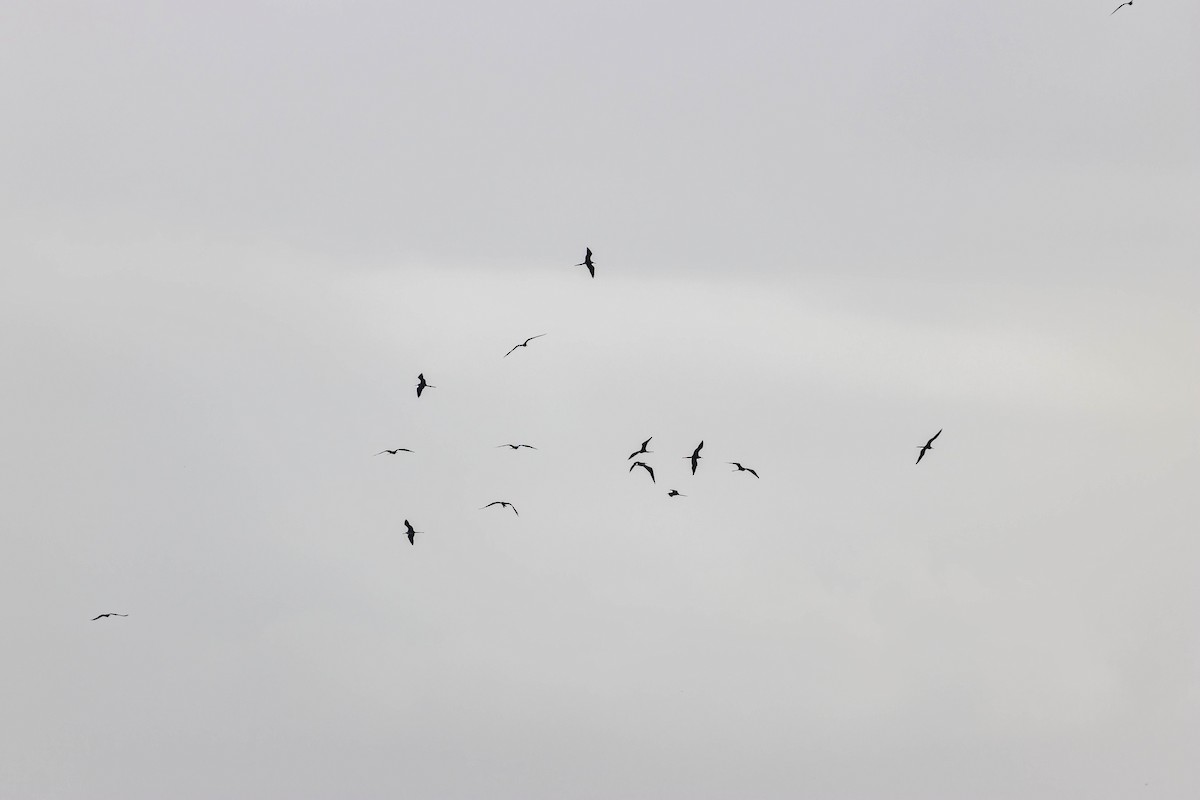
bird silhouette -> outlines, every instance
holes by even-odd
[[[530,341],[537,338],[547,335],[548,334],[542,334],[527,338],[524,342],[516,345],[506,353],[504,357],[506,357],[519,348],[523,347],[527,347]]]
[[[376,454],[376,456],[382,454],[386,453],[390,454],[395,455],[402,451],[405,452],[412,452],[409,448],[399,448],[389,450],[387,449]]]
[[[668,497],[686,497],[686,495],[680,494],[676,489],[671,489],[668,493]]]
[[[691,463],[691,469],[693,476],[696,472],[698,462],[701,457],[700,452],[704,445],[702,440],[699,445],[695,449],[692,455],[683,457],[685,459],[690,459]]]
[[[932,444],[934,440],[939,436],[943,429],[939,429],[939,431],[932,437],[928,440],[926,444],[920,447],[920,451],[916,464],[919,464],[927,451],[933,449]]]
[[[507,443],[496,446],[499,448],[508,447],[514,450],[517,450],[521,448],[536,449],[536,447],[526,444],[515,444]]]
[[[652,482],[656,483],[656,481],[653,469],[648,465],[641,461],[637,461],[632,464],[629,471],[632,472],[634,468],[641,467],[645,469],[649,474],[652,480]]]
[[[103,613],[96,616],[90,621],[95,621],[102,618],[110,617],[114,616],[121,617],[126,617],[130,615],[126,614],[121,614],[113,612]]]
[[[1114,14],[1118,11],[1123,7],[1127,5],[1131,7],[1133,3],[1133,0],[1128,0],[1120,5],[1110,13],[1110,15]]]
[[[627,460],[636,456],[640,454],[649,454],[652,452],[647,449],[649,443],[653,437],[650,437],[642,443],[640,449],[636,451],[628,456]]]
[[[404,523],[406,530],[406,534],[410,542],[410,544],[415,545],[415,534],[425,532],[415,531],[409,521],[405,518]]]
[[[517,516],[519,516],[519,513],[513,504],[509,502],[505,501],[494,501],[480,508],[482,510],[492,506],[499,505],[502,507],[507,507],[512,509]]]
[[[738,462],[726,462],[738,468],[734,471],[744,471],[748,472],[753,475],[757,478],[759,478],[758,473],[753,469],[745,467]]]
[[[418,398],[420,397],[424,389],[429,388],[437,388],[436,386],[427,383],[424,377],[423,373],[418,375],[418,383],[416,387],[416,393]]]
[[[584,261],[577,264],[574,266],[586,266],[592,278],[594,278],[594,264],[592,260],[592,251],[587,247]]]

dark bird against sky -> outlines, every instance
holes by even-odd
[[[429,388],[437,388],[437,387],[427,383],[422,372],[418,376],[418,383],[416,387],[416,393],[418,398],[420,397],[424,389]]]
[[[578,266],[586,266],[592,278],[594,278],[594,264],[592,260],[592,251],[587,247],[584,261],[575,265]]]
[[[939,437],[942,430],[941,428],[937,433],[927,441],[925,445],[920,446],[920,450],[916,464],[919,464],[927,451],[933,449],[932,444],[934,440]]]
[[[401,447],[401,448],[392,449],[390,450],[386,449],[374,455],[377,455],[375,456],[386,453],[390,454],[395,455],[402,451],[405,452],[412,452],[410,449]]]
[[[758,473],[753,469],[744,466],[738,462],[726,462],[738,468],[734,471],[744,471],[748,472],[753,475],[757,478],[759,478]]]
[[[527,338],[524,342],[516,345],[506,353],[504,357],[506,357],[519,348],[528,346],[529,342],[537,338],[547,335],[548,334],[540,334],[535,336]]]
[[[633,463],[631,466],[629,471],[632,472],[634,468],[641,467],[645,469],[649,474],[652,480],[652,482],[656,483],[656,481],[653,469],[646,463],[639,461]]]
[[[671,489],[668,493],[668,497],[686,497],[686,495],[680,494],[676,489]]]
[[[704,445],[704,441],[701,441],[694,451],[692,455],[683,457],[685,459],[690,459],[691,463],[691,471],[693,475],[696,473],[698,462],[701,457],[700,452]]]
[[[649,443],[653,437],[650,437],[642,443],[640,449],[631,454],[627,458],[632,458],[640,454],[649,454],[652,452],[647,449]]]
[[[499,448],[507,447],[516,450],[521,449],[519,448],[537,449],[536,447],[526,444],[515,444],[507,443],[496,446]]]
[[[121,614],[113,612],[103,613],[96,616],[90,621],[95,621],[102,618],[111,617],[115,616],[118,617],[126,617],[130,615],[126,614]]]
[[[499,505],[502,507],[506,507],[511,508],[518,517],[519,513],[512,503],[505,501],[494,501],[487,504],[479,510],[482,510],[492,506]]]
[[[410,542],[410,544],[415,545],[415,534],[424,532],[415,531],[409,521],[405,518],[404,523],[406,530],[406,534]]]
[[[1133,3],[1133,0],[1128,0],[1120,5],[1110,13],[1110,15],[1114,14],[1118,11],[1123,7],[1127,5],[1131,7]]]

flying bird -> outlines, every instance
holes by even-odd
[[[934,440],[939,436],[943,429],[940,429],[934,436],[929,439],[925,445],[921,446],[917,461],[914,463],[918,464],[928,450],[933,449],[932,444]]]
[[[1131,7],[1133,3],[1133,0],[1127,0],[1127,1],[1118,6],[1115,10],[1109,14],[1113,15],[1123,7],[1127,5]]]
[[[382,454],[386,453],[394,455],[401,451],[406,452],[412,452],[409,448],[399,448],[389,450],[387,449],[376,454],[376,456]]]
[[[648,454],[652,453],[646,448],[653,437],[650,437],[642,443],[640,449],[631,454],[627,458],[632,458],[640,454]]]
[[[527,347],[530,341],[537,338],[547,335],[548,334],[542,334],[527,338],[524,342],[516,345],[506,353],[504,357],[506,357],[517,349],[521,347]]]
[[[95,621],[102,618],[110,617],[114,616],[121,617],[126,617],[130,615],[126,614],[121,614],[113,612],[108,613],[103,613],[96,616],[90,621]]]
[[[429,388],[438,388],[435,386],[427,383],[424,377],[423,373],[418,375],[418,383],[416,386],[416,393],[419,399],[424,389]]]
[[[745,467],[738,462],[726,462],[738,468],[734,471],[744,471],[748,472],[753,475],[757,478],[759,478],[758,473],[753,469]]]
[[[592,260],[592,252],[590,248],[586,248],[585,260],[575,265],[576,266],[586,266],[592,278],[594,278],[594,264]]]
[[[519,516],[519,513],[513,504],[509,502],[505,501],[494,501],[480,508],[482,510],[495,505],[499,505],[502,507],[507,507],[512,509],[517,516]]]
[[[668,493],[668,497],[686,497],[686,495],[680,494],[676,489],[671,489]]]
[[[499,448],[508,447],[514,450],[517,450],[521,448],[536,449],[536,447],[526,444],[515,444],[507,443],[496,446]]]
[[[404,523],[406,530],[406,534],[410,542],[410,544],[415,545],[415,534],[425,532],[415,531],[409,521],[405,518]]]
[[[683,457],[685,459],[690,459],[691,463],[691,470],[693,475],[695,474],[699,459],[703,456],[700,456],[700,450],[704,447],[704,443],[702,440],[699,445],[695,449],[692,455]]]
[[[631,466],[629,471],[632,472],[634,468],[639,467],[639,466],[645,469],[649,474],[652,480],[652,482],[656,483],[656,481],[653,469],[646,463],[639,461],[633,463]]]

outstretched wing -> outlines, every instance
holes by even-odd
[[[927,445],[928,446],[932,445],[932,442],[937,439],[940,435],[943,429],[939,429],[939,431],[932,437],[928,440]]]
[[[746,471],[755,476],[753,477],[759,478],[758,474],[755,470],[750,468],[746,468],[745,472]]]

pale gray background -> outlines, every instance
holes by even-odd
[[[0,50],[0,305],[3,659],[0,665],[0,796],[7,798],[1127,798],[1200,796],[1200,544],[1200,278],[1200,6],[1190,0],[1142,0],[1110,17],[1115,2],[599,3],[7,3]],[[625,456],[650,434],[660,483],[626,472]],[[682,458],[703,438],[706,458],[694,479]],[[915,448],[941,426],[946,432],[919,468]],[[522,515],[477,508],[494,498],[516,501]],[[576,266],[586,245],[596,251],[597,279]],[[418,401],[412,391],[419,370],[439,387]],[[426,532],[412,548],[401,536],[405,516]],[[761,482],[720,463],[737,459],[761,470]],[[550,335],[501,360],[512,344],[542,331]],[[530,441],[538,452],[495,450],[502,441]],[[416,455],[372,458],[400,444]]]

